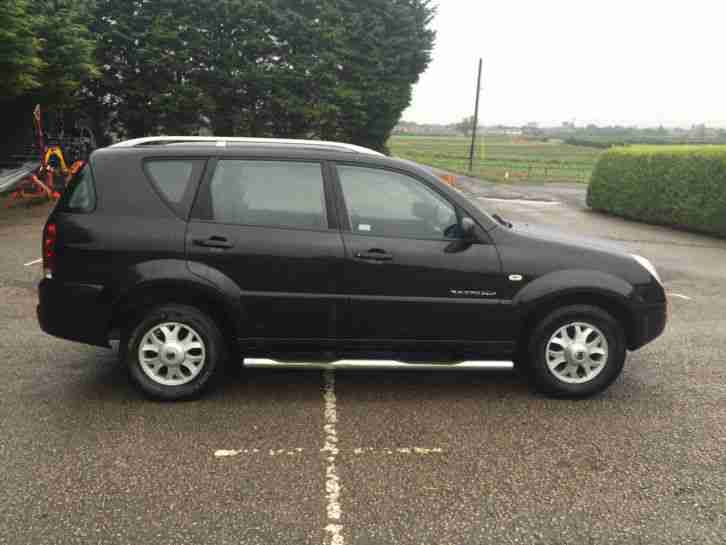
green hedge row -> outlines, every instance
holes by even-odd
[[[602,155],[595,167],[588,190],[587,203],[591,208],[624,217],[647,222],[674,226],[698,231],[726,236],[726,146],[685,146],[634,146],[611,149]]]

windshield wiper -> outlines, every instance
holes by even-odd
[[[501,224],[509,228],[510,228],[514,227],[512,223],[502,218],[499,214],[495,213],[491,216]]]

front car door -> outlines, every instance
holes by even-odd
[[[345,301],[340,295],[344,254],[340,232],[327,206],[323,164],[319,161],[242,159],[221,157],[213,163],[203,183],[190,221],[186,238],[187,257],[192,271],[207,277],[216,284],[233,283],[241,300],[242,335],[245,340],[285,339],[290,341],[331,340],[335,337],[338,309]]]
[[[339,335],[352,343],[383,349],[411,349],[474,345],[483,353],[505,353],[511,343],[503,342],[496,322],[503,308],[500,261],[495,246],[490,244],[485,231],[478,230],[478,241],[464,240],[460,227],[461,211],[436,189],[435,184],[402,171],[369,166],[339,163],[336,167],[336,188],[346,254],[344,273],[344,290],[350,301]]]

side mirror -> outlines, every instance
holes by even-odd
[[[476,224],[471,218],[467,217],[462,217],[460,224],[461,232],[465,238],[473,238],[475,233]]]
[[[444,251],[447,253],[456,253],[465,251],[473,245],[477,241],[476,230],[476,224],[470,217],[463,217],[457,226],[456,224],[451,227],[458,227],[457,231],[459,236],[446,247]]]

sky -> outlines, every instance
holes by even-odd
[[[411,106],[404,112],[402,120],[424,123],[451,123],[473,114],[478,57],[484,58],[480,118],[481,125],[540,123],[543,127],[573,120],[578,124],[688,127],[696,123],[726,128],[726,3],[722,0],[533,0],[437,0],[438,11],[433,23],[437,36],[432,62],[414,88]]]

